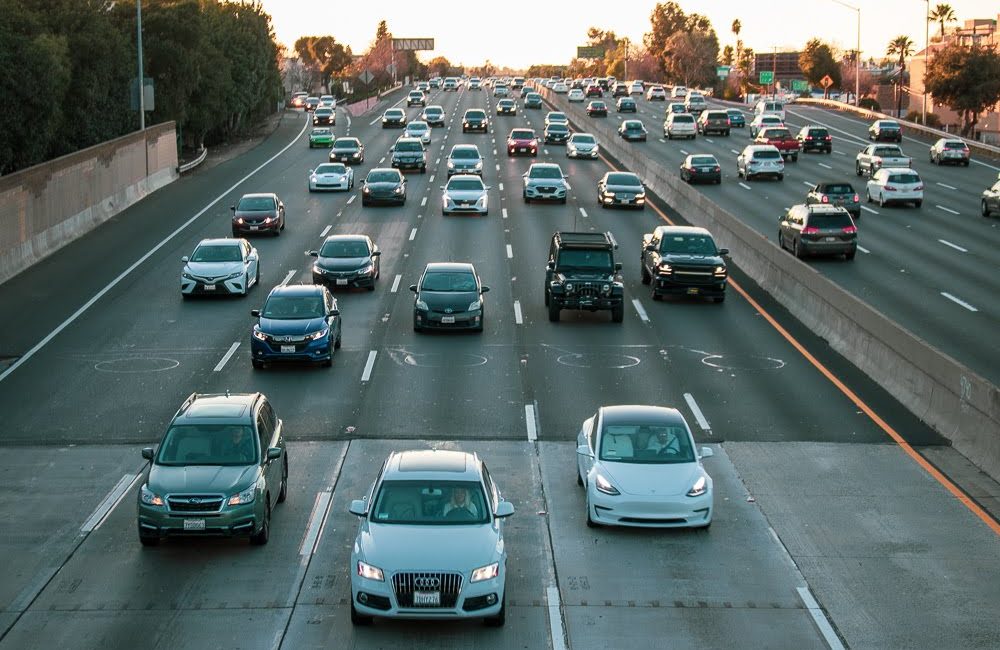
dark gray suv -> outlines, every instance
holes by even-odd
[[[847,260],[853,260],[856,254],[858,241],[858,231],[853,219],[845,208],[827,204],[797,205],[791,206],[779,219],[778,242],[782,248],[786,248],[800,258],[810,255],[844,255]]]

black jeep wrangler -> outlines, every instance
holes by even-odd
[[[548,308],[550,321],[559,321],[561,309],[594,310],[611,310],[613,322],[622,323],[624,315],[624,286],[620,276],[622,265],[614,261],[614,252],[619,247],[611,233],[587,232],[556,232],[552,235],[544,289],[545,303]]]

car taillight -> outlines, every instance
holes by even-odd
[[[819,228],[812,226],[807,226],[802,229],[802,234],[808,235],[815,234],[819,234],[820,231]]]
[[[884,188],[885,190],[890,191],[895,191],[898,189],[893,186],[889,185],[885,185]]]
[[[853,202],[857,203],[858,202],[860,201],[859,195],[857,194],[856,193],[853,197]]]
[[[727,126],[731,126],[731,121],[728,117],[727,120]]]
[[[811,136],[807,136],[806,135],[805,140],[811,140],[814,138]]]
[[[853,226],[848,226],[843,228],[842,231],[844,234],[855,234],[858,232],[856,226],[851,225]]]
[[[827,195],[823,195],[821,201],[823,203],[829,203],[829,198]]]
[[[828,141],[832,140],[832,136],[828,135],[824,137],[824,140]]]
[[[721,170],[721,168],[717,166],[717,167],[714,168],[715,173],[716,172],[720,172]]]

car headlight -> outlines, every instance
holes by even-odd
[[[385,580],[381,569],[358,560],[357,569],[358,576],[367,579],[381,582]]]
[[[610,284],[606,283],[602,285],[602,292],[606,294],[610,292],[611,288]]]
[[[610,495],[619,495],[620,491],[616,488],[602,475],[598,473],[595,477],[595,485],[598,491]]]
[[[663,274],[668,274],[672,272],[672,268],[670,264],[666,263],[661,263],[659,267],[659,272]]]
[[[687,496],[691,497],[695,497],[703,495],[707,492],[707,482],[705,477],[701,475],[698,479],[687,493]]]
[[[453,161],[449,160],[447,163],[448,170],[449,169],[454,169],[455,165]]]
[[[267,335],[260,330],[256,325],[252,331],[252,336],[257,339],[263,341],[267,341]]]
[[[726,276],[727,272],[726,267],[722,266],[717,266],[714,270],[714,275],[717,277],[722,277]]]
[[[317,340],[321,339],[325,337],[329,334],[329,327],[324,327],[324,328],[316,332],[306,335],[306,340]]]
[[[369,194],[370,192],[370,188],[366,185],[362,190],[364,194]]]
[[[229,280],[238,278],[244,275],[244,271],[238,271],[228,275],[225,279],[225,280]]]
[[[485,195],[480,197],[477,201],[477,206],[480,207],[485,207],[487,203],[487,196]]]
[[[428,306],[425,301],[420,300],[416,300],[415,305],[416,309],[422,311],[426,311],[428,310]]]
[[[370,275],[374,270],[374,264],[370,262],[359,269],[358,272],[361,275]]]
[[[470,582],[478,582],[498,577],[499,571],[499,565],[498,561],[493,563],[476,569],[472,572]]]
[[[467,311],[475,311],[480,309],[482,305],[481,300],[475,300],[468,305]]]
[[[195,278],[185,270],[181,274],[182,278],[190,280],[195,280]]]
[[[146,505],[157,506],[164,506],[164,501],[162,497],[150,491],[145,483],[141,488],[140,495],[141,502]]]
[[[476,170],[482,169],[483,165],[482,161],[476,162],[475,169],[478,169]]]
[[[394,193],[397,194],[402,194],[404,190],[403,186],[399,186],[394,189]]]
[[[615,197],[615,193],[613,191],[605,190],[602,195],[606,198],[613,198]]]
[[[248,504],[253,502],[255,498],[256,486],[254,485],[232,496],[228,500],[228,505],[232,506]]]

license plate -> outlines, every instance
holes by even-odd
[[[699,293],[699,288],[695,287],[689,287],[686,292],[690,295],[695,295]]]
[[[296,346],[292,345],[281,345],[280,349],[282,353],[294,353],[296,350]]]
[[[250,230],[253,231],[254,231],[258,230],[258,226],[250,226]]]
[[[837,237],[831,236],[829,236],[824,238],[824,241],[829,242],[833,242],[837,241]]]
[[[440,592],[427,592],[415,591],[413,595],[413,603],[417,606],[440,606]]]
[[[519,152],[523,153],[527,152],[527,149],[523,147],[521,147],[520,149],[519,147]]]
[[[346,285],[348,284],[348,280],[339,278],[337,279],[336,280],[336,285]]]
[[[216,289],[216,285],[214,284],[206,284],[205,286],[204,284],[204,289],[208,291],[212,291]]]
[[[451,324],[455,323],[455,317],[453,316],[443,316],[441,320],[442,324]]]
[[[185,519],[183,523],[183,529],[186,531],[205,531],[205,519]]]

